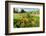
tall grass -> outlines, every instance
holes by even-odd
[[[40,25],[39,26],[40,20],[39,22],[40,18],[39,15],[37,16],[30,13],[14,13],[13,17],[14,15],[13,19],[14,17],[13,21],[15,22],[13,22],[14,26],[14,28],[20,28],[23,27],[21,28],[26,27],[39,27]]]

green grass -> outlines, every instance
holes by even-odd
[[[39,23],[40,17],[38,16],[32,15],[29,13],[17,13],[19,14],[15,13],[14,13],[13,17],[14,15],[13,19],[14,17],[13,22],[14,20],[13,24],[14,22],[14,28],[20,28],[23,27],[21,28],[26,27],[39,27],[40,25],[39,26],[40,21]],[[24,17],[24,18],[23,19],[23,17]],[[25,20],[25,18],[26,18],[26,19]],[[28,21],[27,22],[27,20],[28,20]],[[24,22],[23,23],[23,21],[24,21]]]

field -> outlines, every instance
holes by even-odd
[[[39,23],[40,18],[39,15],[35,14],[27,13],[14,13],[13,17],[14,15],[14,28],[19,28],[24,27],[22,28],[27,27],[39,27],[39,25],[40,21]]]
[[[31,27],[39,27],[41,25],[39,23],[41,22],[39,21],[40,19],[39,15],[40,13],[38,8],[13,8],[13,13],[14,11],[13,15],[13,19],[14,23],[13,21],[14,28],[18,28]]]

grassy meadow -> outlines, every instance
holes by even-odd
[[[31,27],[39,27],[40,25],[40,19],[39,14],[40,14],[38,9],[37,11],[33,10],[31,12],[28,8],[29,11],[25,11],[28,9],[24,10],[26,9],[22,9],[15,11],[15,7],[13,10],[14,14],[13,12],[13,19],[14,23],[13,21],[14,28],[18,28]],[[21,11],[20,12],[20,10],[21,10]]]

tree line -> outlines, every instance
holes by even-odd
[[[14,9],[16,8],[13,8],[13,12],[15,13],[23,13],[27,12],[23,9],[22,8],[20,12],[17,12],[19,11]]]
[[[17,8],[17,11],[14,7],[13,10],[13,12],[16,13],[23,13],[28,12],[23,9],[22,8],[20,12]],[[39,14],[40,13],[39,10],[35,10],[37,11],[34,10],[32,11],[27,11],[30,12],[32,14]]]

